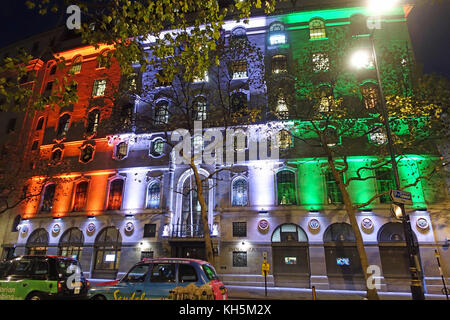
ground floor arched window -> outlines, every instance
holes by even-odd
[[[120,233],[118,229],[114,227],[107,227],[102,229],[98,235],[95,242],[95,255],[94,268],[93,272],[94,278],[99,278],[103,277],[107,279],[116,277],[119,266],[120,256],[122,241]]]
[[[275,284],[277,286],[287,286],[308,287],[310,286],[310,272],[309,251],[307,235],[301,227],[295,224],[282,224],[275,229],[272,235],[272,248],[273,272]]]
[[[364,280],[364,276],[359,255],[356,246],[356,239],[351,225],[346,223],[333,223],[325,230],[323,240],[325,253],[326,267],[328,279],[331,289],[337,289],[360,290],[365,287]]]
[[[84,241],[84,237],[82,231],[78,228],[74,227],[69,229],[61,236],[59,244],[59,255],[62,256],[71,257],[76,259],[79,261],[81,257],[81,254]]]
[[[47,231],[45,229],[41,228],[32,232],[29,237],[27,241],[26,248],[26,254],[29,255],[46,255],[48,247],[49,240],[49,236]]]
[[[389,290],[392,291],[402,290],[402,282],[408,285],[411,275],[409,269],[409,258],[405,240],[403,225],[400,223],[394,222],[390,222],[383,225],[378,232],[377,238],[379,245],[379,249],[382,271]],[[417,243],[417,239],[413,233],[415,243]]]

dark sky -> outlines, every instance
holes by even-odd
[[[415,7],[408,18],[408,23],[414,50],[417,59],[424,67],[424,71],[428,73],[436,72],[445,75],[450,78],[450,19],[448,18],[450,14],[450,1],[443,0],[442,3],[431,5],[423,5],[419,7]],[[0,47],[40,32],[48,30],[57,25],[58,17],[54,14],[48,14],[42,17],[35,11],[30,10],[25,7],[25,0],[2,0],[0,12],[0,28],[1,32],[0,41]]]

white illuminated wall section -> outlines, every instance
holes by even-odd
[[[264,160],[266,161],[252,162],[249,166],[249,189],[250,203],[254,206],[258,206],[259,210],[263,210],[269,206],[273,206],[275,202],[274,175],[274,166],[279,162]]]
[[[144,208],[145,204],[147,183],[146,171],[137,171],[135,172],[131,171],[127,171],[127,177],[123,196],[122,205],[122,209],[131,211],[131,213],[135,213],[134,211]]]

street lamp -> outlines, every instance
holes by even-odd
[[[381,79],[377,58],[376,50],[374,42],[374,29],[372,29],[369,39],[371,43],[371,54],[367,51],[357,51],[352,57],[352,65],[358,68],[368,68],[372,63],[375,68],[380,96],[381,111],[386,131],[388,146],[396,187],[399,191],[401,187],[396,159],[393,143],[392,136]],[[413,232],[411,227],[409,215],[406,214],[404,204],[402,203],[394,203],[391,209],[396,218],[402,221],[405,236],[405,240],[408,253],[411,277],[411,291],[413,300],[425,300],[423,287],[419,275],[421,269],[418,257],[418,249],[414,241]],[[395,0],[369,0],[369,10],[379,16],[384,12],[390,10],[399,2]]]

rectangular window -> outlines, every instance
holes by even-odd
[[[314,53],[313,52],[312,57],[313,70],[317,72],[322,71],[328,71],[330,66],[329,62],[329,58],[327,53]]]
[[[233,61],[232,64],[232,79],[243,79],[248,77],[247,70],[247,61],[245,60],[239,60],[237,61]]]
[[[331,171],[327,171],[326,176],[326,182],[328,198],[328,203],[330,204],[334,204],[343,203],[343,197],[338,185],[338,184],[334,177],[332,172]],[[343,177],[342,175],[341,178],[344,183]]]
[[[100,80],[95,80],[93,86],[93,90],[92,95],[93,97],[102,96],[105,94],[106,88],[107,79],[98,79]]]
[[[233,237],[247,237],[247,222],[233,222]]]
[[[394,179],[392,170],[389,168],[379,168],[375,170],[375,174],[377,183],[377,190],[379,194],[386,192],[392,189],[395,189]],[[389,193],[388,193],[378,198],[380,199],[380,203],[390,203],[391,201]]]
[[[8,134],[15,130],[15,128],[17,120],[16,118],[13,118],[9,120],[6,132]]]
[[[247,252],[236,251],[234,252],[233,253],[233,267],[247,267]]]
[[[207,82],[208,82],[209,78],[208,73],[208,71],[205,71],[202,77],[194,77],[193,80],[194,83]]]
[[[144,227],[144,233],[143,237],[146,238],[154,238],[156,235],[156,224],[145,224]]]

